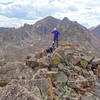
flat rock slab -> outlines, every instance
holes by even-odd
[[[97,58],[93,60],[92,63],[95,64],[100,64],[100,58]]]
[[[95,87],[94,92],[97,97],[99,97],[100,100],[100,82],[95,82]]]

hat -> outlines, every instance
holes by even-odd
[[[56,30],[56,27],[53,29]]]

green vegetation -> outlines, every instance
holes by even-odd
[[[4,60],[0,60],[0,66],[4,66],[6,64]]]

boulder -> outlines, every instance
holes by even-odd
[[[25,88],[20,85],[21,84],[15,83],[17,84],[11,84],[5,87],[2,91],[1,93],[0,91],[0,100],[26,100],[30,99],[31,100],[42,100],[40,99],[35,95],[29,91]]]
[[[82,76],[78,76],[78,77],[75,82],[79,88],[85,88],[89,86],[88,80],[86,79]]]
[[[63,65],[65,64],[60,63],[59,65],[58,63],[58,69],[61,70],[65,70],[66,68],[67,67]]]
[[[49,99],[53,96],[52,92],[52,88],[51,81],[49,78],[40,78],[42,79],[37,79],[25,81],[21,81],[20,84],[23,88],[24,87],[33,94],[34,94],[41,100],[51,100]]]
[[[57,83],[66,83],[68,79],[68,77],[66,76],[67,75],[62,72],[59,72],[57,76],[57,80],[56,78]]]
[[[92,62],[95,58],[95,56],[91,56],[91,55],[86,54],[80,58],[82,58],[82,59],[88,62]]]
[[[15,63],[9,63],[2,67],[0,67],[0,86],[3,87],[7,85],[12,79],[21,79],[22,78],[27,79],[31,79],[33,77],[34,73],[34,71],[30,69],[26,66],[21,63],[17,63],[19,62]]]
[[[53,100],[53,93],[51,80],[48,78],[40,78],[42,79],[26,80],[22,79],[18,80],[15,79],[10,82],[7,86],[2,89],[2,92],[0,89],[0,100],[29,100],[27,99],[32,100]]]
[[[47,78],[47,69],[39,69],[34,75],[32,79],[34,80],[35,79]]]
[[[42,57],[44,58],[40,58],[38,62],[39,64],[39,68],[45,68],[49,67],[50,64],[49,59],[48,57]]]
[[[97,64],[100,65],[100,58],[95,58],[92,62],[93,64]]]
[[[81,97],[80,100],[99,100],[99,98],[98,98],[94,95],[90,93],[85,94],[87,95]]]
[[[32,55],[32,57],[26,60],[26,66],[33,68],[37,67],[39,65],[37,60],[34,55],[33,57]]]
[[[99,82],[100,80],[100,65],[98,65],[97,72],[98,72],[97,75]]]
[[[75,59],[74,57],[74,61],[72,63],[73,65],[77,65],[81,60],[82,59],[78,57]]]

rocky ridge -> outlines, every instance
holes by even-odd
[[[97,79],[98,81],[100,77],[98,69],[100,64],[100,60],[95,58],[90,52],[81,47],[81,45],[74,45],[67,43],[63,43],[52,53],[47,54],[43,49],[42,52],[35,53],[32,55],[27,56],[25,64],[18,62],[10,64],[9,63],[4,65],[5,66],[0,67],[0,100],[48,100],[99,100],[98,96],[96,96],[94,91],[95,85],[96,84],[94,84]]]

